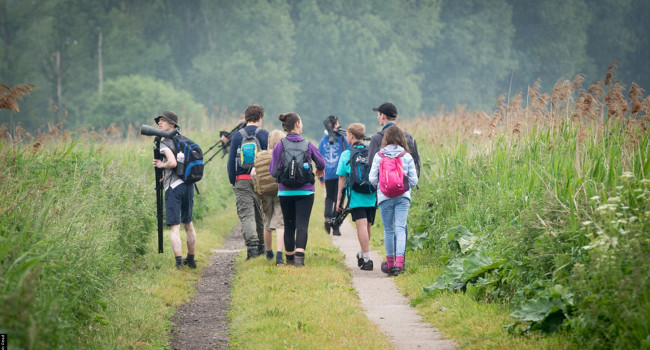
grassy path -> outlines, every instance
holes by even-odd
[[[273,261],[260,258],[244,262],[244,252],[239,255],[236,268],[238,272],[233,280],[232,302],[229,314],[231,321],[229,333],[231,348],[282,349],[328,349],[355,348],[380,349],[392,348],[387,338],[366,316],[352,283],[352,279],[343,259],[343,254],[334,246],[322,227],[323,197],[320,187],[317,192],[310,222],[310,230],[304,269],[291,266],[275,266]]]

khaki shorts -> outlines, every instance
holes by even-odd
[[[262,204],[264,216],[264,229],[268,231],[272,231],[278,229],[284,229],[284,222],[279,200],[279,197],[274,194],[272,195],[261,195],[260,197]]]

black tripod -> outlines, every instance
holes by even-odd
[[[163,215],[164,198],[163,173],[163,169],[155,167],[156,188],[157,212],[158,236],[158,252],[163,253]],[[146,125],[142,125],[141,130],[141,135],[155,136],[153,150],[154,159],[162,160],[162,155],[160,151],[160,143],[162,137],[171,138],[177,134],[178,134],[178,128],[171,131],[162,131]]]

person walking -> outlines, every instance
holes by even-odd
[[[273,259],[272,240],[272,232],[276,230],[276,265],[284,264],[283,256],[284,244],[284,221],[280,205],[278,194],[278,184],[268,171],[272,156],[272,149],[287,135],[279,130],[274,130],[269,133],[268,140],[268,150],[261,151],[257,154],[255,159],[254,178],[255,189],[261,201],[264,214],[264,241],[266,249],[266,258],[269,260]]]
[[[258,256],[264,253],[264,225],[263,214],[259,198],[255,191],[251,173],[254,166],[254,159],[257,152],[267,149],[268,137],[268,132],[260,127],[264,116],[264,108],[257,104],[251,104],[244,111],[246,126],[232,135],[227,166],[229,179],[234,191],[238,216],[241,222],[241,230],[247,249],[247,260]]]
[[[287,265],[304,266],[305,260],[305,253],[308,237],[308,230],[309,220],[314,201],[315,183],[314,174],[312,170],[312,161],[316,167],[316,177],[324,176],[325,161],[315,145],[302,137],[303,125],[299,115],[293,112],[279,115],[278,119],[282,122],[283,129],[289,134],[274,147],[269,172],[278,180],[278,194],[283,215],[285,228],[284,240]]]
[[[386,265],[382,264],[382,271],[390,275],[398,275],[404,270],[404,259],[406,247],[406,232],[408,211],[411,203],[411,188],[418,184],[418,177],[413,157],[408,152],[409,148],[404,134],[400,128],[395,125],[390,125],[385,131],[380,150],[374,159],[370,170],[369,181],[377,187],[377,199],[384,228],[384,237],[386,256]],[[389,183],[389,174],[399,174],[399,179],[393,183]],[[388,171],[391,160],[398,160],[397,166]],[[402,190],[393,192],[389,185],[396,185]]]
[[[386,102],[377,107],[373,107],[372,109],[377,112],[377,119],[382,128],[379,132],[372,136],[369,145],[369,163],[371,166],[377,152],[379,151],[386,129],[392,125],[396,125],[396,119],[398,115],[397,109],[395,105],[389,102]],[[414,160],[418,177],[420,174],[420,170],[421,160],[418,153],[417,144],[414,138],[409,132],[402,130],[407,141],[409,152]]]
[[[374,223],[377,199],[376,192],[376,187],[369,189],[364,191],[369,193],[358,192],[354,188],[362,189],[364,181],[369,181],[369,167],[367,163],[367,157],[368,155],[367,146],[361,143],[365,136],[365,127],[359,123],[353,123],[348,126],[346,134],[347,141],[353,146],[342,153],[338,164],[337,173],[339,176],[338,187],[345,190],[348,196],[350,212],[352,219],[356,224],[358,238],[361,250],[361,254],[357,254],[358,264],[361,270],[373,270],[373,262],[370,258],[370,246],[371,228]],[[336,206],[338,211],[343,210],[341,201],[342,193],[338,193],[337,197]],[[351,176],[353,171],[362,175]]]
[[[184,264],[192,268],[197,268],[195,258],[196,234],[192,221],[192,217],[194,198],[194,185],[185,183],[174,171],[177,165],[176,154],[178,151],[172,139],[162,138],[160,145],[160,151],[164,159],[153,159],[153,166],[157,168],[163,169],[163,178],[165,194],[165,203],[166,223],[170,230],[170,239],[175,260],[175,268],[182,268]],[[165,110],[154,119],[160,131],[171,131],[178,127],[178,116],[173,111]],[[182,245],[180,237],[180,224],[183,223],[186,234],[187,256],[184,260],[182,254]]]
[[[326,127],[325,134],[322,138],[319,145],[319,151],[323,156],[326,162],[325,171],[325,176],[320,180],[324,181],[326,192],[324,214],[324,224],[325,230],[328,234],[332,231],[333,235],[340,235],[339,226],[331,226],[332,219],[336,217],[336,204],[339,186],[339,177],[337,174],[337,170],[339,163],[340,156],[350,145],[345,137],[333,131],[341,128],[336,116],[330,114],[325,121]]]

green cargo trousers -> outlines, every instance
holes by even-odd
[[[235,182],[234,191],[238,216],[241,222],[241,230],[246,246],[255,246],[264,244],[264,231],[263,212],[261,208],[260,200],[254,189],[253,181],[244,179]]]

